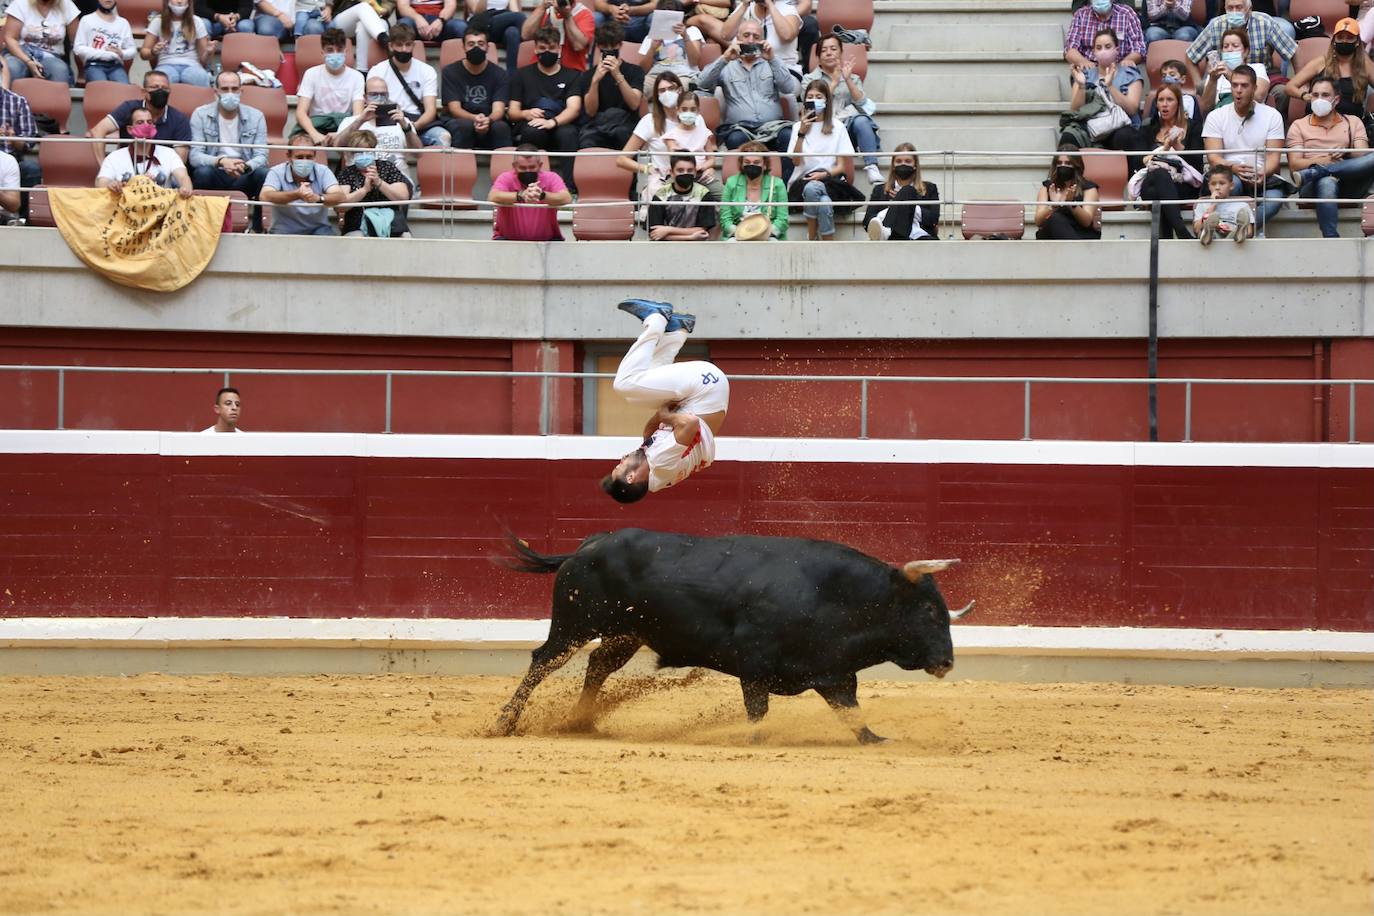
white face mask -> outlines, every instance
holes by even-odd
[[[189,9],[189,5],[185,5],[169,4],[168,9],[172,16],[176,18],[180,18],[184,16]]]
[[[1331,114],[1334,107],[1331,100],[1323,98],[1314,98],[1311,103],[1312,114],[1319,118],[1324,118]]]
[[[683,112],[679,112],[678,119],[679,123],[684,127],[690,128],[694,127],[698,119],[698,113],[693,111],[687,111]]]
[[[676,90],[666,89],[660,91],[658,95],[659,101],[666,107],[675,107],[681,95]]]

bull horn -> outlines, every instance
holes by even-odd
[[[951,611],[949,616],[951,620],[958,620],[967,615],[972,609],[977,599],[970,601],[966,606],[956,611]]]
[[[908,562],[902,568],[903,575],[914,583],[918,581],[922,575],[943,571],[959,563],[960,559],[920,560]]]

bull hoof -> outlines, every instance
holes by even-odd
[[[594,721],[590,718],[584,718],[580,717],[567,720],[564,726],[565,731],[571,733],[579,733],[588,734],[596,732]]]
[[[512,718],[503,714],[496,722],[488,732],[488,737],[510,737],[515,733],[516,721]]]
[[[877,735],[866,727],[864,727],[855,733],[860,744],[869,745],[885,743],[888,739]]]

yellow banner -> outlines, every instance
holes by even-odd
[[[163,292],[175,291],[190,283],[204,270],[215,252],[229,200],[223,197],[193,197],[183,200],[175,190],[162,188],[146,176],[138,175],[126,181],[118,198],[103,188],[49,188],[48,193],[55,222],[70,248],[88,265],[120,285]]]

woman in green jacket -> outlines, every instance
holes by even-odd
[[[766,155],[769,151],[765,145],[755,140],[741,146],[738,151],[742,154],[739,174],[733,175],[725,182],[719,221],[722,239],[735,240],[736,226],[746,215],[762,212],[770,222],[770,231],[766,238],[772,240],[786,240],[788,228],[787,190],[782,180],[772,174],[773,158]]]

